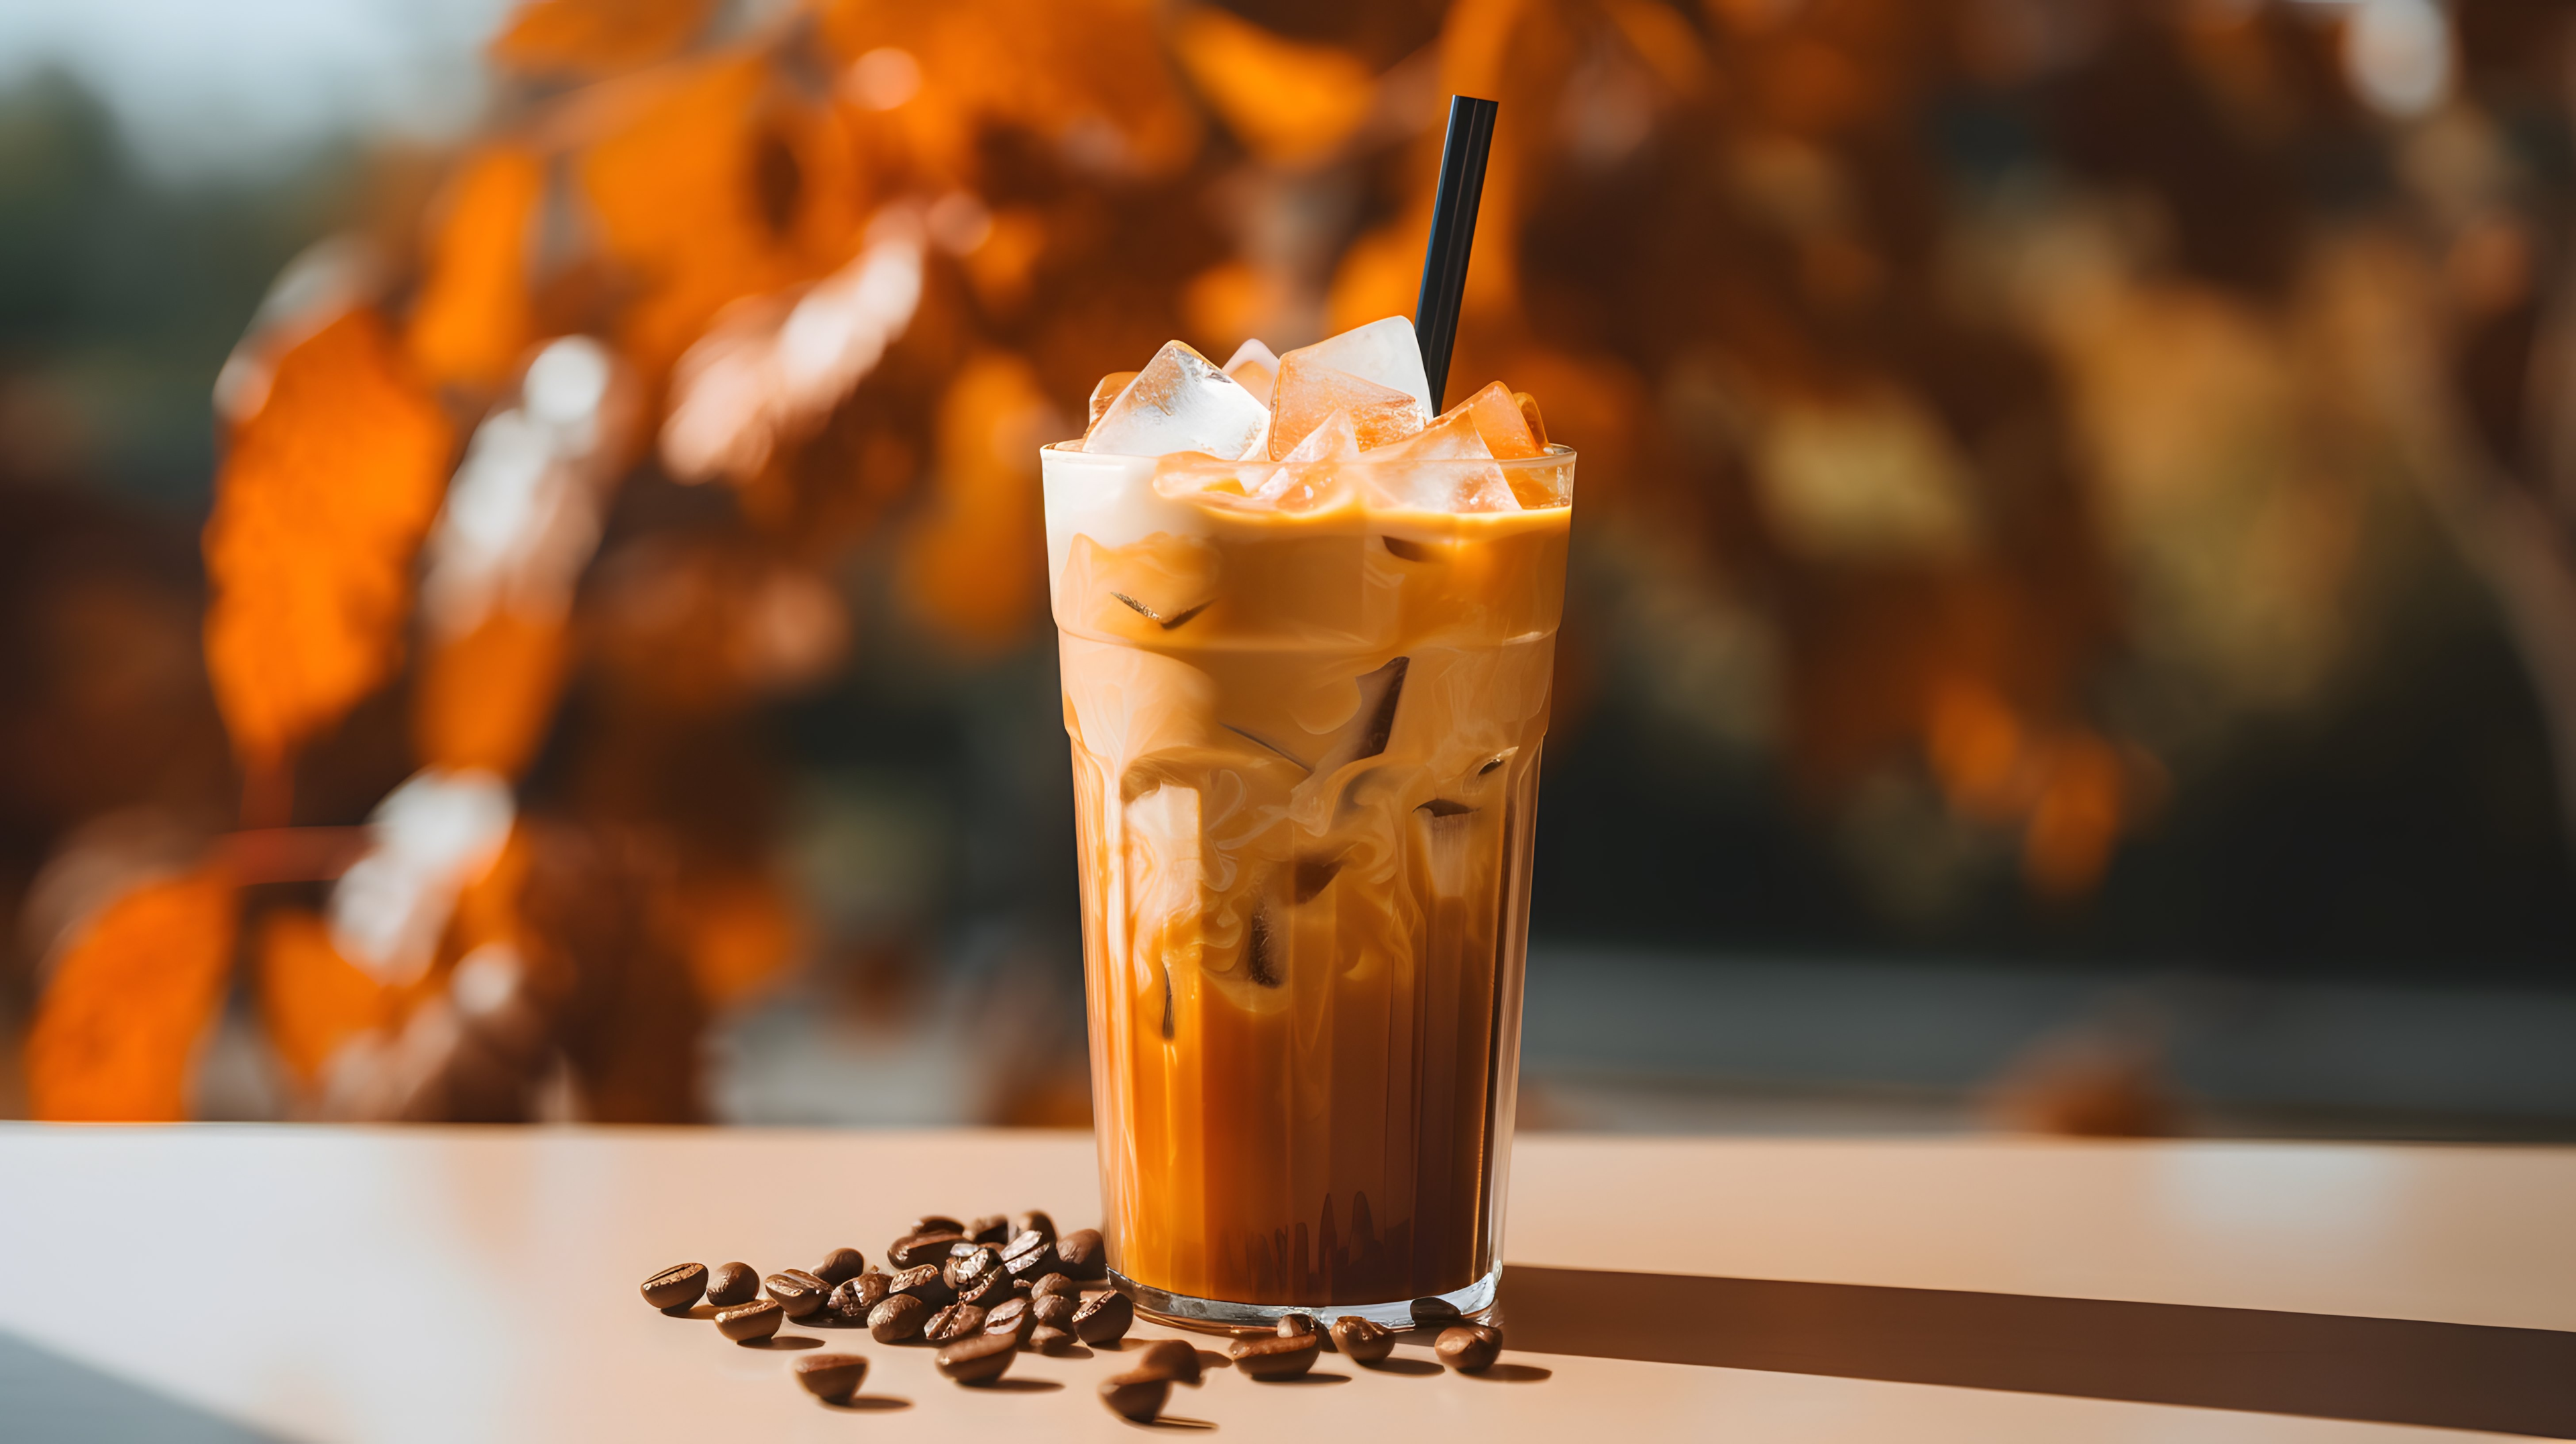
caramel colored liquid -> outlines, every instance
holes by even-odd
[[[1205,513],[1184,537],[1160,530],[1118,547],[1071,535],[1055,581],[1065,703],[1076,785],[1095,1103],[1112,1266],[1141,1284],[1189,1296],[1257,1304],[1376,1303],[1461,1289],[1490,1269],[1516,1071],[1531,829],[1565,559],[1568,509],[1460,516],[1344,505],[1303,514]]]

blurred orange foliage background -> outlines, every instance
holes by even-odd
[[[1413,305],[1447,95],[1502,101],[1452,394],[1502,378],[1584,452],[1579,589],[1623,626],[1567,633],[1558,729],[1573,735],[1604,688],[1633,688],[1706,756],[1766,755],[1891,913],[1924,919],[1998,875],[2041,908],[2078,906],[2231,724],[2332,685],[2356,580],[2413,565],[2383,543],[2392,507],[2428,509],[2471,556],[2489,557],[2564,460],[2521,409],[2551,357],[2533,188],[2472,178],[2505,144],[2473,104],[2419,105],[2353,58],[2360,13],[2298,6],[1587,0],[1299,7],[1104,0],[809,0],[739,11],[698,0],[527,0],[489,43],[493,96],[478,134],[283,274],[217,385],[223,453],[205,545],[204,665],[240,770],[238,811],[180,841],[105,847],[130,862],[48,961],[25,1053],[31,1109],[53,1118],[180,1118],[190,1052],[238,985],[303,1117],[684,1119],[707,1116],[697,1045],[708,1019],[776,985],[822,927],[790,879],[761,710],[846,668],[868,605],[895,612],[959,666],[1043,642],[1045,592],[1035,447],[1077,431],[1092,384],[1176,335],[1216,355],[1255,335],[1282,349]],[[2538,6],[2458,5],[2459,91],[2502,113],[2555,83],[2516,53],[2564,30]],[[2572,675],[2561,557],[2487,573],[2541,677]],[[366,825],[300,793],[345,727],[409,749]],[[2289,207],[2295,165],[2338,145],[2394,175],[2370,205]],[[2017,151],[2053,145],[2072,181],[2016,181]],[[1977,96],[2039,96],[2044,139]],[[2472,369],[2487,344],[2514,350],[2502,381]]]

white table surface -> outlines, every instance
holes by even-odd
[[[912,1215],[1047,1208],[1066,1229],[1097,1222],[1093,1153],[1086,1135],[565,1129],[71,1128],[0,1124],[0,1338],[19,1362],[1,1377],[0,1438],[51,1438],[78,1392],[48,1394],[51,1378],[78,1376],[209,1423],[294,1440],[1116,1439],[1132,1436],[1093,1396],[1118,1359],[1021,1356],[1010,1392],[966,1391],[936,1377],[927,1351],[791,1323],[784,1332],[871,1356],[867,1410],[825,1409],[789,1381],[790,1352],[729,1345],[706,1323],[659,1316],[638,1299],[638,1282],[670,1262],[748,1260],[767,1273],[850,1243],[874,1258]],[[1664,1140],[1532,1135],[1518,1143],[1506,1258],[1523,1265],[1636,1270],[1641,1239],[1663,1272],[2576,1331],[2576,1150],[2208,1143]],[[1222,1370],[1170,1409],[1241,1440],[1491,1437],[1822,1441],[2384,1441],[2502,1436],[2406,1425],[1516,1350],[1514,1378],[1367,1371],[1328,1353],[1306,1386],[1262,1386]]]

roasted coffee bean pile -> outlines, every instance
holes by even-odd
[[[721,1336],[748,1345],[770,1340],[790,1318],[816,1326],[864,1328],[877,1343],[934,1345],[938,1372],[961,1385],[984,1385],[1004,1376],[1021,1350],[1061,1356],[1081,1345],[1115,1349],[1135,1322],[1135,1307],[1123,1293],[1096,1287],[1108,1274],[1100,1235],[1088,1229],[1060,1235],[1048,1214],[1035,1210],[1013,1218],[998,1214],[967,1220],[925,1214],[887,1247],[877,1268],[855,1247],[831,1248],[812,1269],[784,1269],[763,1277],[746,1263],[678,1264],[649,1276],[640,1288],[647,1303],[664,1313],[683,1314],[704,1299]],[[1363,1367],[1388,1360],[1400,1334],[1354,1315],[1331,1321],[1294,1313],[1280,1319],[1273,1334],[1236,1337],[1225,1356],[1241,1374],[1257,1381],[1305,1375],[1328,1347]],[[1158,1419],[1174,1386],[1202,1384],[1202,1356],[1189,1342],[1167,1338],[1144,1347],[1133,1366],[1098,1386],[1103,1405],[1137,1423]],[[1469,1322],[1444,1300],[1425,1298],[1411,1306],[1417,1336],[1437,1331],[1434,1353],[1450,1369],[1476,1373],[1493,1365],[1503,1345],[1499,1327]],[[842,1405],[854,1397],[870,1367],[863,1354],[825,1353],[800,1358],[790,1367],[800,1385],[825,1402]]]

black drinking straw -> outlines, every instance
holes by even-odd
[[[1432,223],[1414,320],[1434,411],[1445,409],[1445,389],[1462,303],[1470,252],[1498,106],[1496,101],[1465,96],[1452,96]]]

